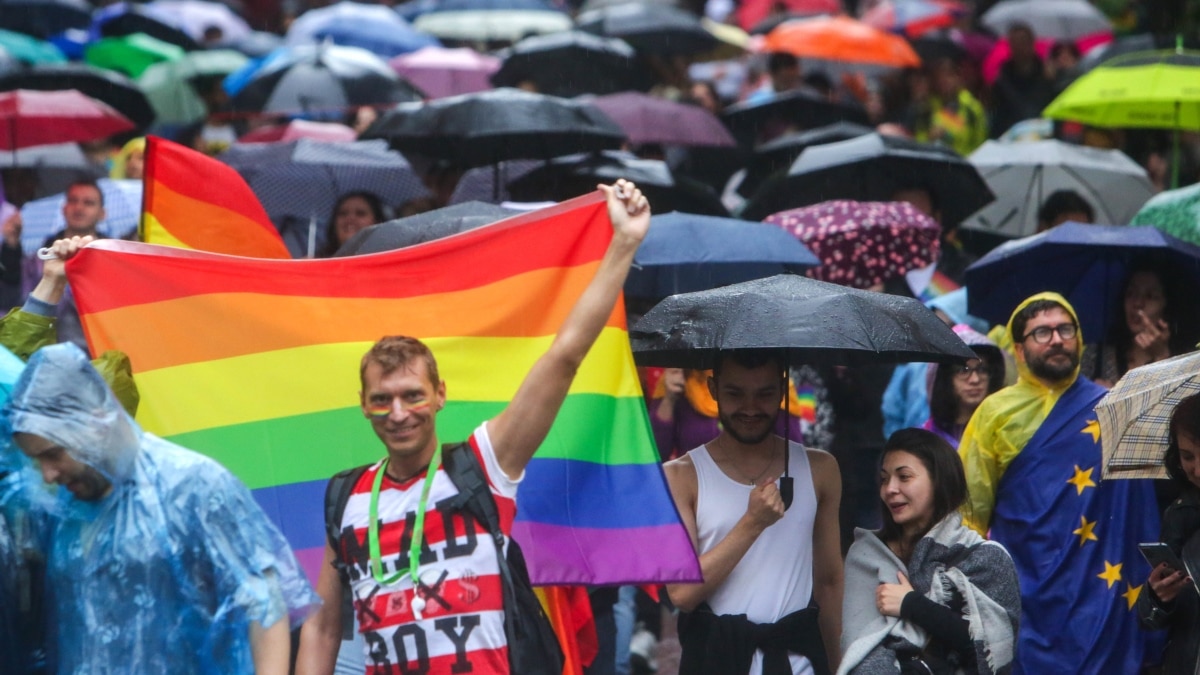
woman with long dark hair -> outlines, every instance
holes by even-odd
[[[1179,403],[1172,415],[1169,428],[1169,444],[1164,459],[1164,464],[1172,482],[1180,488],[1180,495],[1163,513],[1161,539],[1190,570],[1200,570],[1200,448],[1200,394],[1195,394]],[[1137,607],[1139,620],[1143,628],[1150,630],[1168,630],[1168,641],[1163,656],[1163,673],[1194,673],[1200,659],[1200,596],[1187,568],[1179,571],[1161,563],[1152,570],[1144,591],[1138,596]]]
[[[879,471],[883,526],[879,531],[858,530],[846,562],[841,672],[868,675],[899,673],[996,673],[1011,670],[1020,615],[1020,595],[1015,568],[1006,550],[964,526],[958,511],[967,495],[965,475],[956,451],[941,437],[927,430],[910,428],[894,432],[884,448]]]
[[[324,246],[317,256],[323,258],[333,256],[339,248],[355,234],[365,228],[382,222],[387,219],[382,201],[376,194],[366,191],[355,191],[342,194],[334,205],[327,228]]]
[[[993,341],[962,323],[952,327],[956,334],[977,354],[977,358],[968,360],[965,364],[930,364],[929,369],[929,399],[930,417],[922,427],[939,435],[954,447],[957,447],[967,423],[984,398],[1000,389],[1005,383],[1005,364],[1001,350]]]

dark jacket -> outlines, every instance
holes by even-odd
[[[764,651],[763,675],[788,675],[792,672],[787,653],[796,653],[808,658],[816,675],[828,675],[830,671],[817,620],[819,612],[815,605],[788,615],[772,624],[754,624],[743,615],[715,615],[705,603],[694,611],[680,613],[679,636],[682,651],[679,671],[680,675],[736,675],[748,673],[755,650]]]
[[[1194,673],[1200,653],[1200,595],[1193,584],[1187,584],[1173,602],[1165,603],[1157,598],[1148,584],[1139,596],[1136,607],[1140,624],[1147,630],[1168,630],[1168,640],[1163,656],[1163,673]],[[1162,540],[1181,558],[1192,574],[1200,573],[1200,490],[1189,488],[1164,511],[1162,522]]]

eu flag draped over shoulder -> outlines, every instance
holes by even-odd
[[[599,265],[613,234],[604,199],[595,194],[415,247],[371,255],[321,260],[271,260],[108,240],[91,245],[67,264],[90,347],[97,353],[116,348],[129,355],[141,396],[138,420],[146,430],[216,458],[249,486],[314,578],[324,553],[323,494],[328,478],[340,470],[378,460],[385,453],[359,408],[359,365],[362,355],[383,335],[410,335],[423,339],[435,354],[450,397],[438,420],[438,437],[445,442],[466,438],[477,425],[502,411],[537,358],[543,354]],[[533,581],[540,584],[600,584],[699,581],[698,561],[666,486],[629,347],[623,304],[619,302],[580,368],[553,427],[525,471],[513,535],[524,547]]]
[[[1007,468],[996,489],[997,499],[991,522],[990,538],[1006,546],[1015,561],[1021,587],[1022,613],[1015,671],[1032,674],[1055,673],[1138,673],[1144,659],[1155,660],[1160,652],[1155,635],[1140,631],[1134,606],[1150,571],[1136,544],[1159,539],[1159,518],[1151,482],[1134,480],[1100,481],[1102,459],[1099,427],[1093,409],[1106,390],[1081,376],[1059,399],[1036,433]]]

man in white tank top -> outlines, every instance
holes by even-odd
[[[841,625],[843,577],[838,518],[841,484],[836,460],[826,452],[791,443],[788,474],[794,478],[794,502],[786,509],[777,482],[784,472],[785,440],[772,432],[785,388],[782,362],[765,352],[721,352],[708,387],[717,403],[722,433],[713,441],[664,466],[674,499],[699,556],[704,582],[699,584],[676,584],[666,587],[672,602],[684,612],[680,619],[681,674],[767,675],[820,673],[836,669]]]

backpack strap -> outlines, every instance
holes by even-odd
[[[345,509],[354,487],[365,471],[373,465],[369,464],[342,471],[334,475],[327,483],[324,500],[324,509],[325,525],[328,546],[335,552],[333,565],[339,577],[342,588],[342,604],[341,611],[343,640],[353,639],[353,598],[350,586],[348,566],[342,557],[341,534],[341,526]]]

